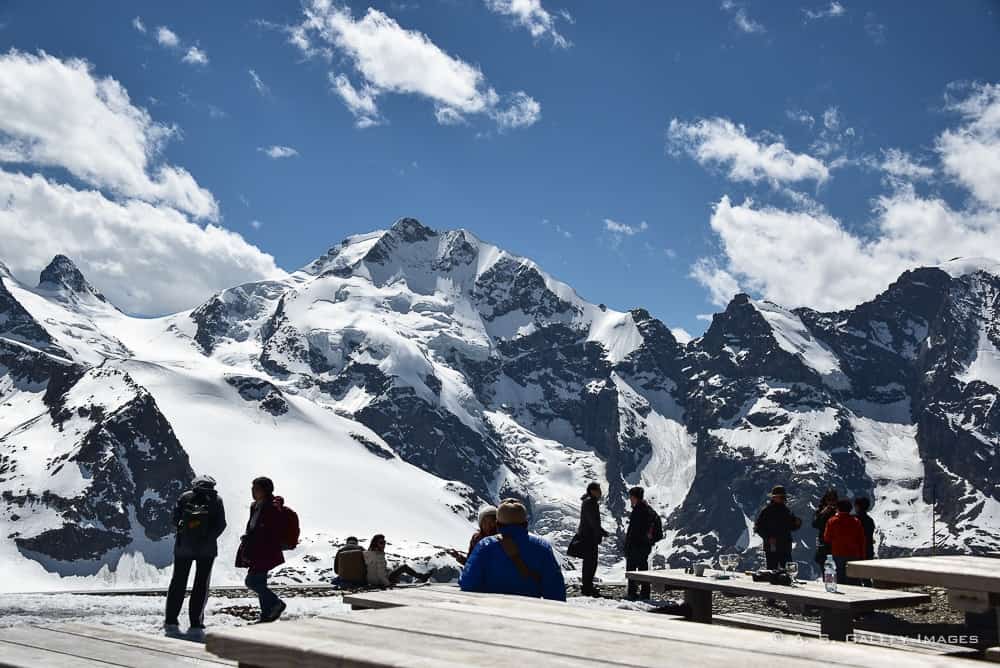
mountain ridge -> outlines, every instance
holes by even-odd
[[[655,561],[679,564],[735,549],[750,563],[760,557],[749,526],[770,485],[782,483],[793,489],[792,509],[804,516],[827,485],[874,498],[882,554],[931,550],[932,513],[944,532],[933,541],[940,551],[983,551],[1000,547],[1000,490],[997,483],[1000,413],[992,408],[1000,380],[1000,328],[994,303],[1000,284],[991,260],[964,260],[908,271],[873,300],[844,311],[824,313],[737,295],[701,336],[680,344],[667,325],[641,308],[621,312],[586,301],[531,260],[508,253],[465,230],[437,231],[406,217],[385,230],[348,238],[281,280],[253,282],[221,291],[194,309],[156,319],[132,319],[103,300],[68,258],[55,258],[43,283],[95,298],[62,300],[49,289],[31,289],[0,272],[0,403],[33,405],[58,376],[58,365],[123,372],[150,396],[197,473],[221,464],[219,447],[242,451],[232,433],[244,429],[253,454],[294,481],[296,474],[279,457],[311,462],[310,485],[317,475],[355,489],[340,461],[350,461],[375,494],[399,495],[381,482],[382,473],[424,493],[405,503],[434,522],[395,528],[406,548],[452,568],[442,550],[419,546],[459,544],[478,503],[516,495],[531,507],[534,527],[563,550],[576,525],[577,499],[586,481],[606,483],[605,516],[615,535],[601,550],[603,568],[621,568],[627,487],[642,483],[665,519],[668,538],[657,546]],[[361,518],[323,517],[323,490],[297,490],[310,498],[304,520],[315,532],[292,558],[285,577],[319,576],[339,534],[397,519],[383,503]],[[22,444],[7,421],[0,420],[0,498],[18,479],[1,465]],[[235,504],[246,482],[226,475],[220,486]],[[796,558],[808,563],[812,535],[807,527],[796,542]],[[13,507],[0,502],[0,531],[11,534]],[[95,563],[112,573],[119,554],[107,549]],[[65,566],[49,561],[49,572],[65,578]],[[209,398],[205,407],[189,407],[191,395]],[[214,414],[228,429],[206,429]],[[38,531],[69,531],[50,521]],[[22,558],[38,557],[15,542]]]

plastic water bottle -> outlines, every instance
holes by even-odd
[[[823,577],[825,588],[827,592],[833,593],[837,592],[836,565],[832,555],[828,555],[825,562],[823,570]]]

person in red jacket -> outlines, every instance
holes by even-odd
[[[249,569],[245,582],[246,586],[258,595],[261,609],[260,622],[272,622],[277,620],[286,609],[286,605],[267,585],[268,572],[284,562],[282,551],[284,524],[279,497],[274,496],[274,484],[269,478],[261,477],[253,480],[252,487],[253,502],[250,507],[250,517],[237,554],[236,567]]]
[[[866,541],[864,528],[859,519],[851,514],[853,504],[847,499],[843,499],[837,502],[837,513],[827,522],[824,532],[823,540],[830,546],[830,552],[833,556],[837,567],[837,582],[841,584],[851,584],[846,575],[846,565],[850,560],[865,559],[866,551]]]

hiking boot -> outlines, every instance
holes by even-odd
[[[186,639],[196,642],[203,643],[205,642],[205,627],[191,626],[186,635]]]
[[[261,622],[266,623],[270,623],[278,620],[285,610],[286,610],[287,606],[283,601],[279,601],[277,605],[266,615],[262,615]]]
[[[165,623],[163,627],[165,636],[173,638],[179,638],[183,637],[180,629],[179,624],[173,623]]]

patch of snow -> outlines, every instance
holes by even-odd
[[[986,328],[985,321],[980,327],[976,349],[973,353],[970,361],[964,371],[956,375],[958,381],[967,384],[973,381],[981,381],[1000,389],[1000,352],[989,337]]]
[[[842,370],[837,356],[827,345],[815,338],[798,316],[792,312],[766,301],[753,301],[754,305],[770,326],[775,340],[782,349],[797,357],[809,368],[813,369],[828,387],[839,390],[847,390],[851,388],[850,380]]]

